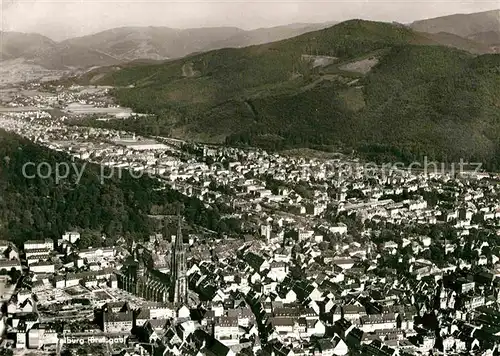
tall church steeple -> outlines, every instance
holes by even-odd
[[[178,215],[178,226],[177,233],[174,238],[172,255],[171,268],[171,291],[170,300],[175,304],[185,304],[187,301],[187,276],[186,257],[182,233],[182,220],[179,208]]]

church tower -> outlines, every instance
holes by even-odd
[[[177,234],[173,236],[172,247],[171,274],[171,282],[170,301],[176,304],[185,304],[187,301],[187,276],[186,257],[182,234],[181,227],[181,216],[179,212],[179,216]]]

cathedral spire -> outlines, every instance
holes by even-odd
[[[177,232],[176,243],[175,242],[176,248],[181,245],[183,245],[182,234],[182,224],[181,207],[179,206],[177,210],[177,214],[178,222]]]
[[[175,237],[175,241],[172,247],[171,276],[171,301],[175,304],[185,304],[187,300],[187,278],[186,274],[187,270],[186,265],[186,257],[183,240],[182,231],[182,218],[180,212],[181,208],[179,207],[177,212],[178,216],[178,222],[177,233]]]
[[[137,242],[136,244],[135,238],[135,236],[132,240],[130,247],[130,251],[131,255],[135,258],[136,256]]]

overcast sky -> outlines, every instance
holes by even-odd
[[[178,0],[174,1],[164,0],[42,0],[0,0],[2,10],[0,26],[4,31],[36,32],[41,33],[56,40],[93,33],[106,29],[123,26],[164,26],[178,28],[217,26],[234,26],[246,29],[251,29],[300,22],[315,22],[338,21],[356,18],[370,19],[384,21],[396,21],[405,23],[420,19],[456,13],[470,13],[500,8],[500,0],[473,0],[469,1],[451,0],[444,1],[421,0],[417,1],[405,0],[382,1],[378,0],[300,0],[286,1],[254,0],[246,1]]]

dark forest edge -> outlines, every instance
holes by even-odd
[[[128,171],[123,172],[121,178],[116,177],[107,179],[101,184],[101,170],[98,165],[86,163],[81,179],[77,184],[77,175],[73,169],[66,179],[56,183],[54,178],[27,178],[23,176],[23,165],[28,162],[39,163],[46,162],[53,166],[59,162],[72,163],[73,158],[65,154],[38,146],[18,136],[0,130],[0,157],[9,157],[1,160],[0,181],[0,233],[2,237],[20,245],[25,241],[31,239],[60,238],[64,232],[72,230],[85,231],[90,240],[84,244],[96,247],[102,234],[106,235],[106,245],[121,237],[129,241],[136,239],[140,240],[158,231],[158,223],[148,215],[174,215],[179,205],[183,206],[183,213],[187,223],[198,225],[217,232],[229,232],[226,224],[222,223],[219,211],[206,207],[200,200],[186,196],[168,187],[164,187],[160,181],[146,176],[139,178],[132,177]],[[73,160],[80,172],[84,162]],[[221,205],[220,209],[229,209]]]

